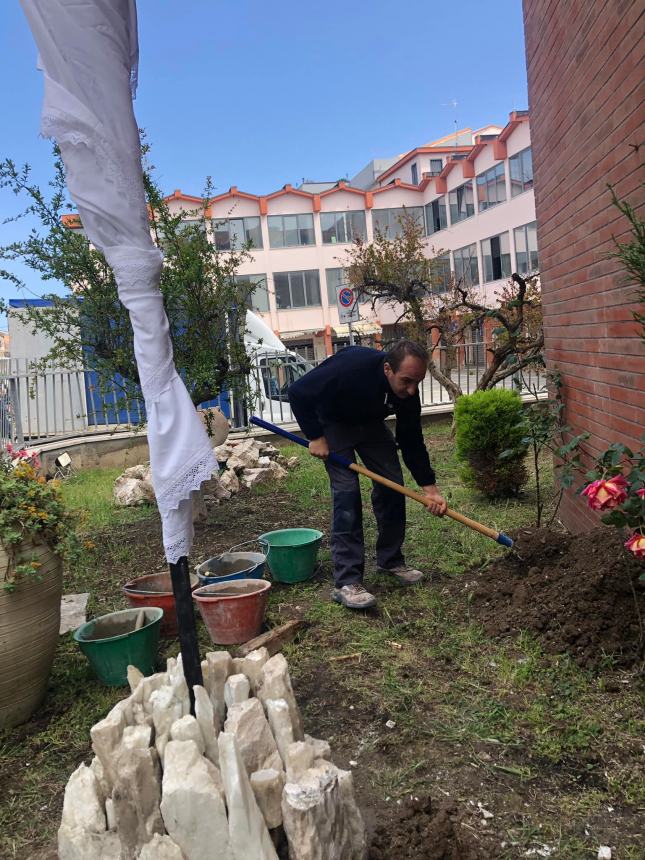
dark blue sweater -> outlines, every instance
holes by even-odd
[[[419,394],[409,398],[399,398],[391,390],[383,367],[387,353],[363,347],[348,347],[330,357],[290,386],[288,393],[293,412],[303,433],[311,440],[324,436],[323,425],[328,422],[359,424],[382,419],[393,413],[396,417],[396,438],[405,463],[420,486],[435,484],[435,477],[423,439],[420,420],[421,408]]]

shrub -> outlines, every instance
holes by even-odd
[[[455,407],[457,458],[463,465],[461,476],[465,483],[476,488],[490,498],[502,498],[516,495],[527,480],[528,476],[524,461],[527,448],[522,427],[522,403],[519,395],[515,390],[491,389],[460,397]]]

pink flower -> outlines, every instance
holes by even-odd
[[[595,510],[601,511],[610,510],[616,508],[626,499],[627,495],[626,491],[627,483],[626,479],[621,474],[607,480],[601,479],[595,481],[591,483],[582,491],[582,495],[587,497],[589,507]]]
[[[627,549],[634,554],[635,557],[641,559],[645,559],[645,535],[644,535],[636,531],[624,544]]]
[[[645,488],[642,488],[636,491],[636,495],[643,499],[645,499]]]

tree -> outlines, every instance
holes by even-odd
[[[115,279],[102,254],[83,235],[81,222],[69,213],[74,209],[67,196],[64,166],[58,151],[54,146],[54,172],[48,195],[31,181],[29,164],[19,168],[10,158],[0,163],[0,184],[27,202],[24,209],[13,221],[29,216],[38,221],[25,238],[0,248],[0,262],[20,261],[46,281],[62,283],[64,295],[47,294],[51,307],[26,307],[25,314],[34,331],[44,332],[53,345],[40,364],[53,363],[62,368],[93,367],[102,385],[117,385],[124,399],[140,397],[138,372],[133,349],[133,335],[127,311],[119,301]],[[153,241],[164,251],[165,260],[160,283],[170,327],[176,367],[184,379],[195,405],[216,398],[225,385],[235,392],[245,392],[249,363],[243,344],[246,310],[255,285],[235,278],[236,270],[249,256],[247,247],[221,254],[209,238],[208,203],[212,195],[211,181],[207,181],[202,205],[190,212],[173,215],[152,175],[152,168],[146,167],[144,178]],[[26,285],[13,271],[2,268],[0,274],[21,291]],[[0,308],[11,315],[11,308]]]
[[[441,369],[433,354],[438,343],[445,346],[449,356],[465,338],[466,330],[488,319],[494,321],[493,343],[487,347],[488,359],[487,366],[477,383],[476,390],[488,389],[529,365],[542,364],[543,338],[539,287],[535,278],[524,279],[516,273],[492,306],[484,304],[462,279],[446,278],[442,252],[433,251],[434,256],[428,256],[424,241],[423,227],[411,215],[405,214],[400,218],[400,231],[392,238],[377,230],[372,244],[357,239],[344,262],[349,281],[363,298],[395,308],[399,314],[398,320],[407,323],[411,337],[427,346],[431,356],[428,371],[447,391],[452,400],[456,400],[463,392],[458,382]]]

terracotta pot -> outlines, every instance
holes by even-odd
[[[41,565],[36,575],[18,576],[15,590],[8,592],[3,586],[10,557],[0,543],[0,728],[9,728],[26,721],[40,705],[46,694],[48,680],[59,636],[62,583],[62,562],[47,545],[23,542],[17,553],[18,562],[36,559]]]

